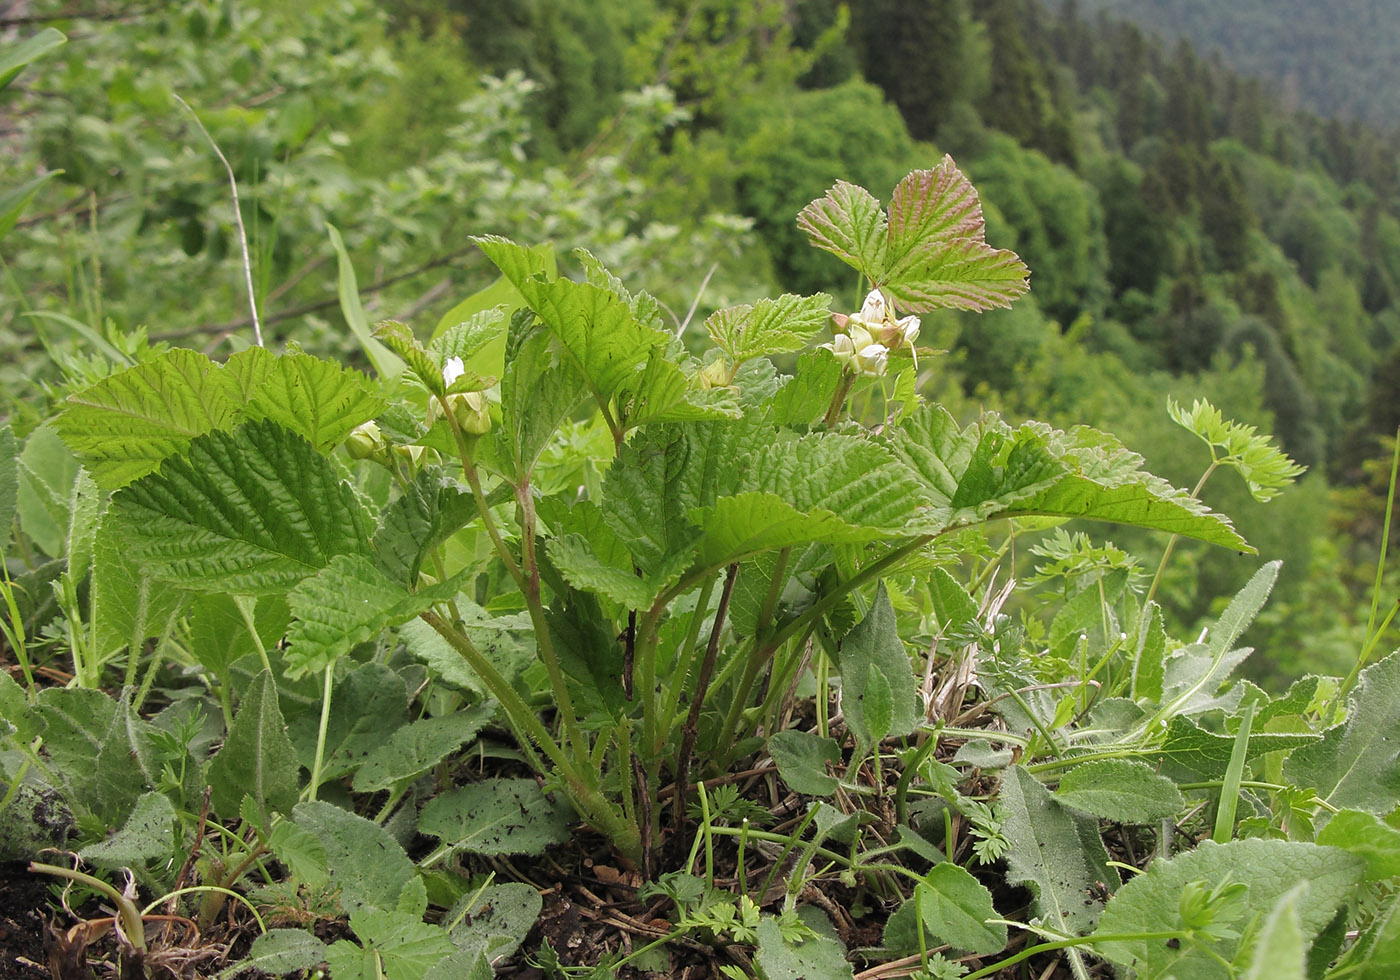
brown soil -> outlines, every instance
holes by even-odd
[[[6,862],[0,865],[0,980],[48,980],[44,939],[46,918],[49,914],[48,880],[29,872],[23,862]]]

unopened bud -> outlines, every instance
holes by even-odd
[[[348,453],[353,459],[361,460],[382,456],[388,447],[388,443],[376,423],[371,420],[356,427],[346,439],[345,445]]]
[[[491,421],[487,401],[483,392],[477,391],[456,393],[447,396],[447,404],[458,424],[466,435],[480,436],[490,431]]]
[[[724,358],[720,357],[701,369],[699,376],[700,385],[703,390],[727,386],[732,379],[729,365]]]

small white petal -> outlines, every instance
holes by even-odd
[[[465,374],[465,369],[463,361],[461,357],[455,356],[448,359],[444,365],[443,370],[443,376],[444,382],[449,388],[457,380]]]
[[[913,342],[918,338],[921,326],[920,318],[914,315],[910,315],[896,321],[903,342],[912,346]]]
[[[868,324],[879,324],[885,317],[885,300],[880,290],[875,289],[868,294],[861,309],[860,318]]]

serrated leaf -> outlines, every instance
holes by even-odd
[[[601,407],[606,411],[612,398],[646,363],[653,348],[666,348],[670,336],[663,331],[639,324],[624,301],[610,291],[588,283],[577,283],[563,279],[545,279],[538,259],[514,243],[493,235],[473,239],[487,256],[516,287],[530,306],[558,339]]]
[[[924,927],[930,937],[929,946],[944,943],[961,950],[986,955],[998,953],[1005,948],[1008,940],[1006,926],[989,924],[988,920],[999,918],[988,889],[963,868],[950,862],[936,864],[915,888],[915,893],[888,919],[884,932],[885,946],[892,951],[913,953],[919,950],[917,919],[922,916]]]
[[[692,509],[688,515],[693,522],[704,529],[697,560],[704,566],[718,566],[766,551],[810,543],[856,543],[875,540],[887,535],[881,530],[851,525],[824,508],[799,509],[771,493],[750,492],[717,498],[711,507]]]
[[[1346,723],[1330,728],[1316,744],[1297,749],[1284,764],[1284,776],[1296,786],[1313,788],[1331,807],[1360,809],[1378,813],[1388,813],[1400,797],[1400,739],[1396,739],[1394,721],[1400,714],[1400,651],[1362,670],[1349,703]]]
[[[888,261],[888,220],[877,199],[862,187],[838,180],[824,197],[808,204],[800,213],[797,220],[798,227],[806,232],[812,245],[830,252],[874,281],[882,280]]]
[[[1158,774],[1147,764],[1125,759],[1104,759],[1077,764],[1066,772],[1053,796],[1063,804],[1094,816],[1123,823],[1142,824],[1174,815],[1184,808],[1185,799],[1174,782]]]
[[[287,595],[294,621],[288,631],[288,674],[294,677],[321,670],[359,644],[374,639],[385,629],[409,621],[438,603],[453,598],[461,585],[456,577],[411,593],[385,576],[369,559],[358,555],[337,555],[321,570],[299,582]]]
[[[456,952],[456,948],[441,927],[424,923],[421,917],[395,910],[364,906],[352,910],[349,925],[365,946],[362,952],[344,941],[336,942],[327,953],[333,976],[352,976],[346,967],[372,951],[376,970],[382,970],[385,980],[421,980],[433,965]]]
[[[952,239],[926,242],[916,247],[888,269],[877,285],[900,309],[919,312],[941,309],[977,311],[1009,307],[1014,300],[1029,290],[1029,271],[1016,253],[1005,249],[993,249],[980,240]]]
[[[114,834],[79,851],[79,858],[100,867],[110,869],[129,868],[138,869],[155,860],[168,860],[176,851],[175,827],[177,816],[174,806],[163,793],[149,792],[142,795],[120,829]]]
[[[523,311],[512,319],[507,336],[505,365],[501,383],[502,436],[508,448],[507,457],[514,462],[514,480],[518,483],[529,476],[541,455],[562,422],[566,420],[586,393],[582,378],[569,361],[559,362],[552,348],[552,335],[530,311]]]
[[[184,606],[189,595],[170,583],[156,580],[130,556],[121,539],[121,532],[114,521],[105,517],[94,538],[90,601],[93,632],[99,657],[105,661],[125,648],[139,651],[147,638],[160,635]]]
[[[896,617],[882,581],[869,612],[843,639],[838,655],[841,678],[841,707],[848,726],[856,738],[857,756],[863,755],[885,737],[907,735],[913,731],[921,717],[918,684],[898,629]]]
[[[1252,839],[1238,840],[1222,845],[1209,841],[1172,859],[1155,861],[1146,872],[1125,883],[1109,901],[1097,925],[1100,935],[1126,934],[1183,928],[1179,903],[1182,891],[1190,882],[1203,882],[1208,889],[1226,881],[1247,886],[1243,922],[1254,916],[1264,917],[1301,881],[1310,884],[1306,895],[1298,897],[1296,905],[1303,943],[1307,946],[1332,919],[1338,907],[1351,898],[1362,874],[1361,860],[1318,845],[1297,842]],[[1095,949],[1107,958],[1148,978],[1170,973],[1195,980],[1223,980],[1230,975],[1224,964],[1234,960],[1240,940],[1236,937],[1202,938],[1199,942],[1170,945],[1159,940],[1119,940],[1095,944]]]
[[[978,192],[956,166],[950,156],[946,155],[935,169],[913,171],[900,181],[893,191],[889,208],[889,231],[891,262],[896,266],[923,243],[935,239],[961,239],[982,240],[986,231]]]
[[[245,656],[255,656],[258,650],[241,606],[245,602],[251,602],[252,628],[256,630],[264,651],[272,650],[285,634],[290,615],[284,596],[265,596],[255,601],[244,598],[212,593],[195,598],[188,606],[185,618],[188,629],[189,650],[199,664],[217,676],[225,677],[235,662]]]
[[[420,383],[435,397],[444,397],[448,391],[442,367],[418,340],[408,326],[398,321],[386,320],[376,326],[373,336],[401,358]]]
[[[686,518],[681,483],[688,475],[690,455],[685,431],[681,426],[670,425],[648,429],[622,447],[604,477],[602,510],[607,524],[627,547],[636,565],[646,574],[654,573],[690,547],[701,532]]]
[[[377,792],[411,780],[427,772],[444,759],[456,752],[493,718],[493,705],[477,705],[451,714],[418,720],[394,730],[387,741],[373,749],[356,771],[353,784],[356,792],[365,793]]]
[[[1330,975],[1358,980],[1391,980],[1400,973],[1400,893],[1392,893],[1379,910],[1368,928],[1364,930],[1337,963]]]
[[[164,459],[187,450],[193,439],[211,431],[233,427],[240,417],[240,408],[228,381],[214,362],[198,352],[178,348],[113,375],[70,397],[55,422],[59,435],[105,489],[119,488],[156,470]]]
[[[659,590],[651,579],[639,577],[635,571],[605,561],[593,552],[587,540],[580,534],[567,534],[548,540],[548,558],[570,585],[579,590],[593,592],[628,609],[644,609],[649,607]],[[684,571],[684,564],[677,571]]]
[[[1053,797],[1046,788],[1020,766],[1012,766],[1003,773],[1000,800],[1006,811],[1001,833],[1011,842],[1006,856],[1009,882],[1027,885],[1035,899],[1034,908],[1052,928],[1069,935],[1083,935],[1092,929],[1102,910],[1101,902],[1089,896],[1096,894],[1096,883],[1116,882],[1116,875],[1107,865],[1107,857],[1094,820],[1073,814]]]
[[[815,335],[829,325],[831,297],[823,292],[812,296],[783,295],[776,299],[763,299],[752,305],[742,305],[717,311],[705,320],[705,327],[713,342],[737,364],[752,358],[800,350]]]
[[[383,828],[367,819],[323,801],[299,803],[293,812],[294,823],[318,838],[324,847],[332,885],[340,890],[339,903],[348,912],[365,905],[381,908],[395,908],[405,887],[415,876],[414,866],[396,840]]]
[[[419,832],[437,837],[455,850],[488,855],[541,854],[547,847],[569,840],[572,810],[547,798],[533,779],[496,779],[472,784],[439,795],[424,806],[419,816]]]
[[[237,812],[245,794],[253,799],[263,829],[270,828],[272,813],[290,813],[297,802],[300,789],[300,768],[278,704],[276,682],[269,670],[262,670],[245,692],[225,742],[210,764],[207,777],[211,789],[210,802],[216,812],[226,814]]]
[[[314,890],[322,888],[329,883],[330,878],[326,847],[314,833],[291,820],[284,820],[276,823],[268,837],[268,845],[275,856],[287,869],[292,878]]]
[[[1371,813],[1358,810],[1343,810],[1331,817],[1315,839],[1318,844],[1338,847],[1362,858],[1366,863],[1366,876],[1368,881],[1378,881],[1400,876],[1400,831]]]
[[[267,419],[305,438],[317,451],[326,452],[338,445],[360,424],[374,418],[387,405],[361,373],[332,362],[296,351],[272,358],[258,385],[248,393],[245,411],[249,419]]]
[[[335,556],[366,553],[369,528],[362,504],[329,462],[300,437],[269,421],[245,424],[232,433],[213,431],[193,441],[185,455],[166,460],[159,473],[150,474],[113,495],[112,508],[121,516],[132,557],[154,577],[194,590],[256,595],[283,592],[323,567]]]
[[[1215,463],[1235,469],[1248,486],[1251,495],[1257,502],[1268,502],[1306,471],[1272,443],[1271,436],[1257,434],[1256,427],[1224,420],[1220,412],[1207,401],[1196,399],[1188,412],[1169,397],[1167,410],[1173,420],[1195,434],[1210,446]]]
[[[73,489],[81,467],[56,432],[53,424],[45,423],[31,432],[20,455],[18,469],[19,486],[16,506],[22,530],[44,554],[57,558],[65,556]]]
[[[769,401],[773,422],[778,426],[812,425],[824,417],[841,382],[843,369],[841,364],[828,349],[818,348],[800,354],[794,375],[786,379]]]
[[[327,947],[319,938],[304,929],[271,929],[255,937],[245,955],[217,976],[222,980],[229,980],[249,970],[256,970],[263,974],[281,976],[302,971],[309,971],[325,961]]]
[[[1159,748],[1143,752],[1147,758],[1158,759],[1166,773],[1182,781],[1198,781],[1222,778],[1229,763],[1235,740],[1233,736],[1207,731],[1190,719],[1179,715],[1170,720]],[[1319,736],[1309,733],[1252,732],[1247,749],[1247,760],[1253,760],[1270,752],[1293,750],[1319,740]]]
[[[697,421],[712,418],[739,418],[742,413],[734,392],[728,388],[703,389],[695,376],[686,374],[668,351],[660,345],[651,348],[643,368],[620,384],[615,395],[617,425],[625,431],[649,423]]]
[[[839,788],[839,780],[827,772],[827,764],[838,764],[841,760],[841,752],[835,741],[815,733],[796,730],[783,730],[773,733],[768,739],[768,750],[784,781],[795,792],[806,795],[829,796]]]
[[[786,937],[777,917],[764,915],[757,926],[758,946],[754,960],[762,980],[851,980],[855,973],[846,958],[846,949],[825,914],[811,905],[798,908],[798,916],[812,934],[801,938]]]
[[[0,671],[0,727],[0,737],[13,736],[16,742],[26,744],[30,742],[43,731],[43,723],[23,688],[13,678],[8,671]]]
[[[480,515],[473,495],[434,466],[421,470],[383,512],[373,538],[373,551],[378,568],[398,585],[415,584],[423,562],[431,551]]]

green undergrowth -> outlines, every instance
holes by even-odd
[[[367,323],[342,241],[341,297],[370,373],[298,349],[245,348],[221,363],[189,349],[138,349],[134,365],[74,388],[56,416],[23,433],[0,429],[6,668],[0,675],[0,850],[111,905],[127,971],[189,975],[211,944],[236,950],[219,976],[329,969],[333,977],[478,978],[522,960],[556,976],[671,975],[688,966],[735,978],[931,977],[1048,975],[1200,978],[1393,977],[1400,943],[1399,658],[1377,650],[1390,619],[1379,614],[1349,678],[1304,677],[1277,697],[1233,676],[1251,650],[1240,642],[1279,574],[1266,563],[1197,638],[1168,636],[1145,569],[1098,535],[1108,523],[1199,539],[1249,556],[1250,546],[1196,495],[1216,469],[1232,469],[1265,501],[1301,472],[1268,439],[1200,403],[1171,415],[1210,447],[1194,492],[1172,488],[1108,433],[983,416],[967,421],[921,399],[920,313],[1006,307],[1029,288],[1025,264],[986,242],[978,193],[950,160],[901,180],[888,202],[840,182],[797,219],[812,244],[843,259],[868,295],[860,311],[833,310],[830,295],[785,295],[715,312],[690,346],[663,325],[659,304],[582,251],[568,257],[489,235],[475,241],[501,278],[434,327]],[[590,904],[590,942],[560,942],[561,903]]]

